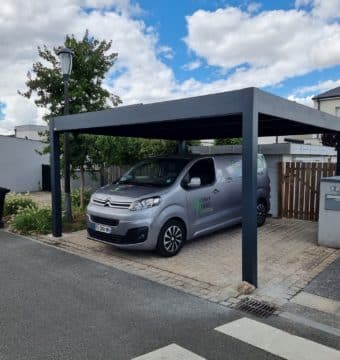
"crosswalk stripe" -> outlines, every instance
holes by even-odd
[[[340,360],[340,351],[328,347],[306,339],[293,335],[281,330],[254,320],[247,318],[242,318],[218,327],[215,330],[247,343],[270,353],[288,360],[319,360],[323,359],[332,360]]]
[[[133,360],[188,360],[206,360],[202,357],[197,355],[186,349],[175,344],[171,344],[162,348],[132,359]]]

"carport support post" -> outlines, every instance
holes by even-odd
[[[50,140],[51,162],[51,179],[52,201],[52,235],[55,237],[62,237],[62,227],[61,204],[61,196],[60,173],[60,148],[59,133],[54,130],[54,119],[50,119]]]
[[[179,140],[181,141],[178,141],[177,145],[178,149],[178,153],[179,155],[183,155],[185,154],[186,146],[186,142],[183,140]]]
[[[337,132],[336,137],[336,143],[337,157],[336,172],[336,176],[340,176],[340,132]]]
[[[257,287],[257,201],[257,151],[258,129],[258,115],[253,98],[251,104],[249,104],[249,111],[244,112],[242,118],[242,134],[243,138],[242,163],[242,170],[243,174],[242,179],[242,215],[243,219],[242,228],[242,279]]]

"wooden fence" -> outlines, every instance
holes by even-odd
[[[318,221],[319,210],[320,182],[320,177],[335,176],[336,164],[332,163],[314,163],[292,162],[286,163],[279,163],[279,177],[280,187],[279,202],[280,216],[285,217],[305,220]]]

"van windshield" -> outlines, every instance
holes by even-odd
[[[174,183],[174,182],[182,170],[189,161],[189,159],[163,158],[155,159],[146,160],[140,163],[133,167],[120,178],[116,183],[123,184],[129,184],[149,186],[169,186]]]

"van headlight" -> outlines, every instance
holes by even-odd
[[[132,211],[136,211],[145,209],[150,208],[156,206],[160,204],[161,198],[159,197],[150,197],[152,198],[148,198],[140,200],[135,201],[130,205],[129,210]]]

